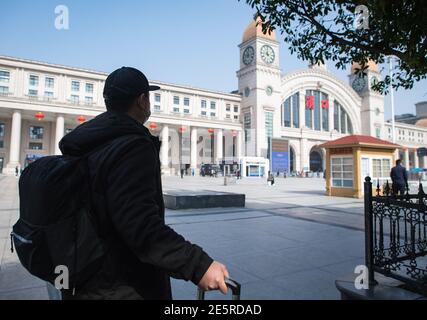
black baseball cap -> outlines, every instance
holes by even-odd
[[[136,97],[140,95],[145,92],[159,90],[161,87],[150,85],[146,77],[142,72],[137,69],[130,67],[123,67],[112,72],[106,79],[103,93],[104,99],[123,99]]]

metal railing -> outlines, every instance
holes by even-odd
[[[370,176],[366,177],[364,186],[365,214],[365,258],[369,273],[369,284],[375,285],[374,271],[403,282],[408,288],[427,296],[427,196],[420,181],[418,194],[409,194],[408,188],[404,195],[395,195],[388,182],[381,188],[378,182],[374,195]]]

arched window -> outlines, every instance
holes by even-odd
[[[299,128],[299,94],[298,92],[286,99],[282,106],[282,124],[284,127],[288,127]]]
[[[341,133],[346,134],[353,134],[353,127],[350,118],[344,108],[336,101],[334,101],[334,129]]]
[[[311,128],[318,131],[329,131],[329,115],[328,117],[329,109],[329,103],[328,96],[326,93],[316,90],[306,90],[305,121],[306,127]]]

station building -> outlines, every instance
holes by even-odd
[[[240,65],[237,72],[238,88],[231,93],[210,90],[156,81],[149,81],[161,87],[159,91],[150,93],[152,116],[145,125],[163,141],[160,155],[162,170],[165,174],[177,174],[182,169],[197,174],[203,164],[229,165],[232,171],[240,167],[242,176],[263,176],[270,169],[272,144],[273,139],[287,141],[287,164],[285,170],[289,172],[319,172],[325,169],[326,151],[319,145],[349,135],[365,135],[392,141],[392,124],[384,119],[384,96],[371,89],[372,83],[379,80],[381,76],[378,66],[370,61],[365,76],[356,75],[357,64],[352,65],[347,83],[338,78],[323,65],[312,65],[300,70],[282,69],[279,62],[280,48],[275,33],[264,34],[260,25],[254,21],[244,30],[242,41],[239,45]],[[5,56],[0,56],[0,171],[13,174],[16,167],[24,167],[39,157],[60,153],[58,143],[62,137],[81,123],[89,120],[106,110],[102,95],[104,83],[107,73]],[[414,121],[398,121],[395,125],[395,142],[401,146],[400,155],[408,169],[412,167],[427,167],[427,157],[417,155],[417,149],[427,146],[427,121],[422,117]],[[367,168],[368,173],[388,174],[385,166],[380,168]],[[422,115],[427,115],[427,103],[419,103],[416,110]]]

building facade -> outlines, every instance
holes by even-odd
[[[264,175],[269,165],[269,145],[272,139],[283,139],[289,142],[289,171],[322,171],[325,167],[325,150],[318,146],[324,143],[349,134],[364,134],[392,141],[390,123],[384,121],[384,97],[370,89],[370,84],[379,79],[380,73],[377,66],[371,62],[365,77],[356,76],[356,64],[352,68],[349,83],[345,83],[328,71],[325,66],[313,65],[306,69],[283,73],[279,63],[279,46],[274,33],[264,35],[260,26],[253,22],[246,29],[240,46],[240,67],[237,72],[238,90],[228,93],[183,86],[156,81],[150,82],[161,87],[160,91],[150,93],[152,115],[146,126],[162,140],[161,159],[164,174],[177,174],[182,168],[197,175],[202,164],[230,165],[232,170],[244,165],[241,169],[242,176],[246,175],[251,165],[260,167],[259,175]],[[4,56],[0,56],[0,170],[5,173],[14,173],[16,167],[24,167],[39,157],[60,153],[58,143],[62,137],[80,124],[105,111],[105,106],[102,95],[106,73]],[[403,146],[401,154],[407,167],[427,167],[427,159],[418,157],[416,150],[427,145],[427,128],[423,126],[396,122],[395,131],[395,142]]]

